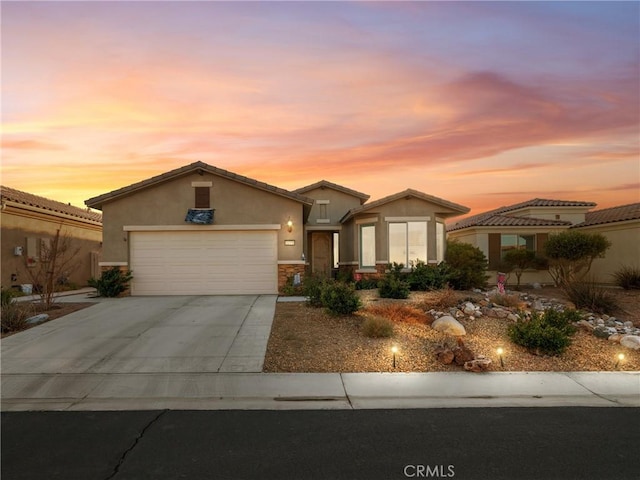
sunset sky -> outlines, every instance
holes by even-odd
[[[2,184],[83,207],[86,199],[198,160],[284,188],[293,189],[324,179],[370,194],[373,200],[410,187],[470,207],[473,213],[536,197],[596,201],[599,208],[640,201],[640,4],[636,2],[470,2],[12,2],[2,1]]]

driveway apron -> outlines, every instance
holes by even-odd
[[[101,300],[98,304],[2,340],[2,374],[19,374],[60,373],[71,374],[94,373],[170,373],[261,372],[275,309],[276,295],[255,296],[202,296],[134,297]]]

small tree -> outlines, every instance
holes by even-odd
[[[485,274],[487,267],[487,259],[483,252],[478,248],[470,244],[453,241],[447,241],[446,262],[449,267],[448,281],[453,288],[457,290],[465,290],[484,287],[488,278]]]
[[[591,234],[572,230],[568,230],[563,232],[550,235],[544,246],[544,252],[549,262],[549,272],[557,286],[565,288],[572,283],[583,279],[589,272],[594,259],[604,257],[606,250],[612,245],[602,234],[596,233]]]
[[[27,274],[40,297],[45,309],[49,309],[54,301],[54,294],[76,268],[80,265],[77,256],[81,247],[73,247],[71,237],[66,233],[61,235],[61,228],[58,228],[54,236],[48,241],[41,242],[39,259],[25,258],[25,266]]]
[[[537,256],[535,252],[523,249],[512,249],[504,253],[503,264],[508,272],[514,272],[516,276],[517,282],[516,289],[520,290],[521,278],[524,270],[532,268],[541,268],[546,264],[545,260]]]

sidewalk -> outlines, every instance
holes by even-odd
[[[329,374],[225,373],[177,374],[173,373],[143,374],[9,374],[2,377],[2,411],[44,410],[146,410],[171,409],[202,410],[236,409],[358,409],[485,407],[542,407],[575,406],[608,407],[614,406],[640,407],[640,372],[595,372],[549,373],[503,372],[479,374],[457,373],[359,373]]]

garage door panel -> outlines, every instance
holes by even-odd
[[[186,231],[181,232],[132,232],[130,243],[130,262],[133,273],[132,294],[137,295],[232,294],[244,294],[277,293],[277,233],[273,231]]]

